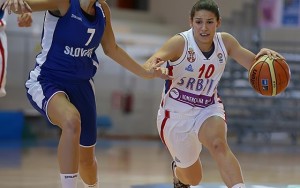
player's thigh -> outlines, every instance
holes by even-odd
[[[180,120],[182,119],[172,119],[172,118],[167,120],[164,127],[161,131],[163,131],[163,139],[174,161],[176,161],[177,166],[181,168],[186,168],[192,166],[199,159],[199,155],[201,151],[202,147],[197,135],[192,129],[193,123],[194,125],[194,120],[192,119]]]
[[[218,116],[211,116],[206,119],[202,125],[198,134],[200,142],[205,146],[209,146],[210,145],[217,139],[221,141],[226,141],[227,131],[227,126],[224,119],[222,117]]]
[[[64,92],[59,92],[55,94],[48,103],[47,110],[47,115],[50,121],[54,124],[60,126],[62,126],[62,122],[69,118],[75,118],[73,117],[80,119],[80,115],[78,111],[75,107],[69,100]]]

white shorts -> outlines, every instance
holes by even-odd
[[[158,112],[157,121],[157,125],[158,131],[162,141],[167,147],[169,151],[172,156],[174,161],[176,161],[176,165],[181,168],[186,168],[194,164],[199,158],[200,153],[202,148],[202,144],[200,142],[198,138],[198,133],[204,121],[208,118],[212,116],[219,116],[225,120],[225,113],[223,105],[224,104],[218,103],[202,109],[200,110],[198,115],[194,116],[183,115],[178,113],[173,113],[165,110],[161,108]]]

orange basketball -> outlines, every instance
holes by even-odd
[[[270,58],[266,55],[262,55],[258,60],[257,59],[250,69],[248,73],[249,81],[254,90],[262,95],[267,96],[274,96],[280,93],[286,89],[289,83],[291,75],[289,66],[288,65],[284,59],[276,58]]]

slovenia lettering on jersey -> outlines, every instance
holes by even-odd
[[[76,48],[68,46],[65,46],[64,54],[65,53],[67,55],[69,55],[73,57],[91,57],[94,50],[94,48],[87,49],[81,48]]]

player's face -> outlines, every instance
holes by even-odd
[[[218,21],[216,16],[213,12],[205,10],[200,10],[196,12],[194,17],[191,21],[191,27],[193,28],[195,40],[197,41],[198,45],[200,44],[198,43],[212,44],[214,35],[215,35],[216,31],[220,24],[220,21]]]

